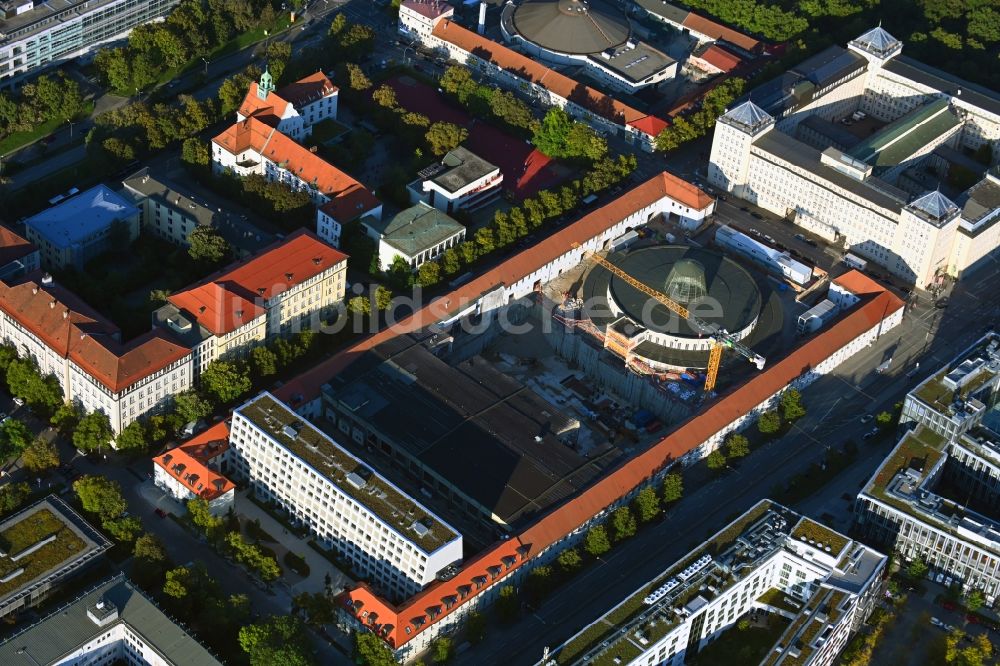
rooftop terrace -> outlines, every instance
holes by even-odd
[[[992,334],[980,340],[947,367],[917,386],[911,394],[936,411],[950,417],[965,413],[966,407],[961,399],[973,395],[989,382],[995,379],[1000,369],[1000,343]]]
[[[377,515],[388,525],[429,554],[458,537],[457,533],[438,518],[349,453],[328,437],[268,394],[264,393],[235,411],[331,481],[341,490]]]

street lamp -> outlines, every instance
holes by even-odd
[[[206,58],[202,57],[201,59],[203,60],[205,66],[204,69],[204,75],[207,76],[208,74],[208,68],[209,62]]]
[[[66,122],[69,124],[69,138],[72,139],[73,137],[73,127],[74,123],[70,120],[68,118]]]

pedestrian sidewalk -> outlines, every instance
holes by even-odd
[[[237,515],[250,521],[259,520],[260,527],[276,540],[277,544],[265,544],[278,551],[279,561],[285,571],[283,578],[288,584],[289,590],[293,597],[304,592],[316,593],[324,591],[326,575],[330,576],[330,591],[335,594],[355,582],[323,556],[312,548],[305,539],[298,538],[248,497],[249,491],[245,490],[237,493],[235,500],[235,511]],[[285,551],[301,556],[306,562],[309,568],[309,577],[303,578],[289,569],[281,560]]]

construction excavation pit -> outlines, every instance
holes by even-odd
[[[762,293],[762,289],[770,291],[737,262],[716,251],[680,245],[659,245],[609,254],[605,260],[632,279],[617,274],[596,262],[584,277],[579,294],[579,310],[574,316],[590,320],[603,334],[605,347],[623,358],[631,365],[640,364],[653,371],[679,371],[707,368],[709,361],[709,353],[714,343],[712,335],[657,299],[655,294],[662,294],[689,311],[700,321],[728,333],[734,341],[751,341],[769,294]]]

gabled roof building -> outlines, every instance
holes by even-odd
[[[176,501],[183,504],[192,499],[202,499],[208,502],[209,511],[216,516],[224,516],[234,504],[235,494],[235,484],[224,476],[229,448],[229,427],[225,421],[216,424],[179,446],[153,458],[154,470],[154,483]]]
[[[237,112],[237,122],[253,116],[297,141],[303,141],[311,135],[314,125],[327,119],[337,118],[339,90],[321,70],[276,91],[273,78],[266,68],[259,81],[251,83],[250,88]]]

